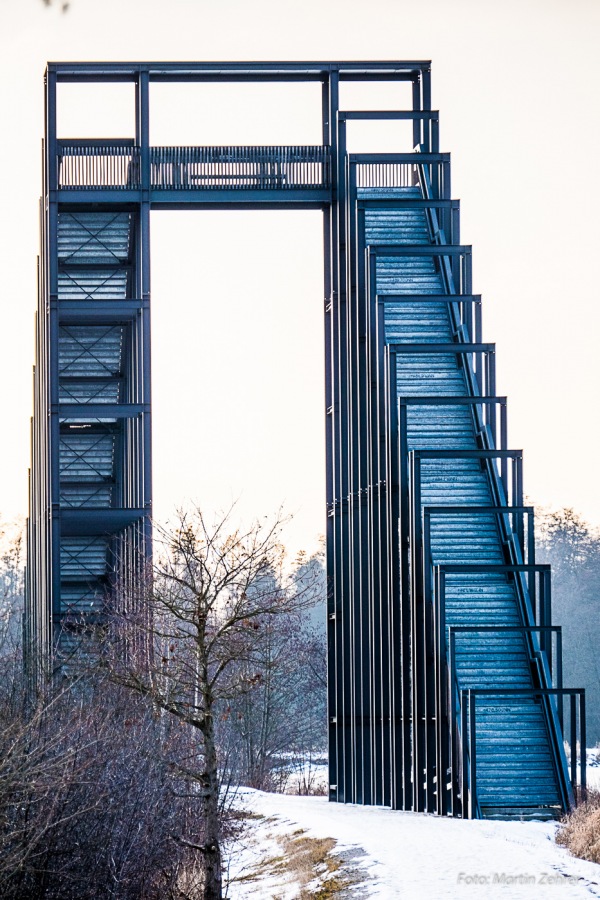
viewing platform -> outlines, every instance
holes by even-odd
[[[119,202],[139,199],[140,192],[149,190],[151,203],[163,205],[173,202],[210,202],[213,194],[219,203],[227,202],[227,194],[234,201],[270,202],[276,197],[276,202],[329,203],[331,198],[331,155],[329,146],[190,146],[150,147],[148,161],[145,166],[143,149],[131,140],[72,140],[57,142],[57,187],[62,199],[67,202],[90,202],[92,193],[100,192],[104,203],[114,191]]]

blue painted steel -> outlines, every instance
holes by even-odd
[[[83,652],[113,609],[135,610],[143,574],[152,552],[152,501],[150,351],[150,209],[319,208],[324,213],[328,622],[330,798],[342,802],[372,803],[465,816],[553,816],[575,801],[576,753],[570,755],[570,782],[561,731],[565,724],[572,747],[586,735],[583,693],[562,688],[561,630],[551,624],[549,569],[535,565],[532,510],[523,506],[522,454],[506,446],[506,399],[495,395],[495,345],[481,342],[481,298],[471,292],[471,248],[460,244],[459,202],[451,199],[449,154],[439,152],[439,115],[432,110],[429,62],[319,63],[59,63],[48,65],[41,269],[37,325],[28,551],[26,631],[32,680],[46,662],[66,664],[70,653]],[[320,81],[323,145],[288,147],[150,147],[149,139],[151,81],[226,81]],[[62,82],[127,80],[135,85],[135,140],[58,140],[56,134],[56,86]],[[412,124],[412,152],[348,154],[346,127],[349,120],[402,120]],[[339,110],[340,83],[384,80],[411,85],[412,109],[390,111]]]

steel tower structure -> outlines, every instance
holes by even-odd
[[[549,568],[535,564],[532,509],[523,504],[522,454],[506,446],[506,399],[495,395],[494,345],[481,340],[481,297],[471,291],[471,248],[460,243],[458,202],[451,197],[449,153],[439,152],[438,114],[431,109],[429,61],[320,63],[49,63],[46,75],[46,118],[28,542],[26,637],[31,660],[37,664],[92,635],[116,605],[126,609],[151,555],[152,490],[150,406],[150,211],[154,209],[319,209],[323,211],[326,417],[330,799],[466,816],[553,815],[572,804],[578,771],[575,746],[585,747],[584,692],[563,688],[560,629],[551,624]],[[151,82],[315,82],[321,85],[322,141],[318,146],[154,147],[149,140]],[[129,82],[135,87],[135,139],[58,140],[56,122],[58,83]],[[358,120],[410,122],[413,147],[402,153],[347,153],[347,123]],[[377,111],[339,109],[340,84],[346,81],[408,83],[409,109]],[[569,774],[563,743],[563,725],[572,748]],[[585,754],[580,783],[585,788]]]

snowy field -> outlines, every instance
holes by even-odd
[[[554,843],[555,824],[523,822],[468,821],[368,807],[330,804],[325,797],[306,797],[264,793],[244,788],[237,801],[249,814],[246,833],[230,851],[228,899],[235,900],[304,900],[310,898],[409,898],[413,900],[437,900],[443,898],[509,898],[513,900],[560,897],[577,898],[600,897],[600,866],[576,859]]]

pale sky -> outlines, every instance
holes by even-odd
[[[600,185],[596,170],[600,154],[600,4],[595,0],[412,0],[309,0],[294,4],[276,0],[72,0],[67,15],[36,0],[0,0],[0,114],[4,127],[0,146],[1,216],[0,383],[4,427],[0,471],[0,518],[25,513],[29,438],[43,110],[43,74],[46,60],[240,60],[433,59],[433,106],[441,112],[441,149],[452,153],[453,195],[462,202],[462,240],[474,247],[474,290],[484,297],[484,339],[497,342],[498,391],[509,396],[509,445],[525,449],[525,491],[539,505],[573,506],[592,522],[600,525],[600,481],[598,477],[600,358],[600,310],[596,252]],[[311,547],[324,528],[324,493],[321,215],[317,212],[219,212],[152,213],[154,464],[156,514],[162,518],[187,497],[217,509],[239,495],[243,514],[269,514],[281,503],[297,517],[288,538],[292,548]],[[152,140],[156,143],[319,143],[319,100],[312,88],[226,89],[168,86],[152,88]],[[128,136],[132,96],[128,89],[103,98],[63,93],[62,135]],[[403,149],[403,134],[386,135],[386,149]],[[288,98],[290,109],[282,115],[277,89]],[[346,102],[374,103],[371,97],[347,97]],[[367,136],[354,135],[355,149],[362,149]]]

